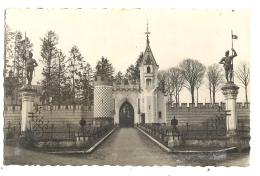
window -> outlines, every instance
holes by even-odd
[[[147,87],[151,87],[151,79],[146,79],[146,85]]]
[[[151,71],[151,69],[148,65],[147,69],[147,73],[150,73]]]

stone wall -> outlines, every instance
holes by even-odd
[[[187,122],[191,125],[199,126],[204,122],[211,117],[215,117],[215,115],[219,113],[218,103],[212,106],[208,103],[205,104],[199,103],[197,107],[193,104],[189,104],[188,108],[186,103],[182,103],[181,106],[176,107],[167,107],[166,111],[161,114],[166,113],[167,117],[167,125],[170,125],[170,121],[174,116],[179,122],[178,126],[183,125]],[[73,112],[73,106],[61,106],[59,110],[57,106],[53,106],[52,115],[50,106],[44,106],[41,115],[44,115],[44,119],[47,119],[56,124],[64,125],[66,123],[70,123],[77,126],[83,114],[85,120],[87,120],[87,124],[92,123],[93,113],[93,106],[89,108],[84,106],[84,111],[81,110],[81,106],[76,106]],[[4,113],[5,124],[10,121],[14,124],[18,124],[21,120],[21,106],[6,106]],[[244,103],[237,102],[238,120],[239,125],[243,123],[248,127],[250,123],[250,103]],[[135,122],[139,121],[138,106],[138,94],[134,93],[129,95],[128,100],[133,105],[135,112]],[[118,115],[119,109],[121,104],[125,101],[123,97],[118,97],[115,99],[121,99],[116,106],[117,107],[115,116],[116,120]],[[164,122],[163,117],[160,123]],[[225,103],[221,105],[225,108]],[[116,121],[115,119],[115,123],[119,123]]]
[[[216,103],[212,105],[209,103],[205,103],[207,104],[199,103],[195,108],[195,104],[189,103],[189,105],[186,103],[181,103],[180,107],[175,105],[172,107],[168,106],[166,111],[167,115],[167,125],[171,125],[170,124],[171,119],[175,116],[176,120],[177,118],[179,123],[178,125],[184,125],[187,121],[191,125],[201,125],[206,120],[216,116],[219,112],[219,105],[221,105],[225,110],[225,103]],[[250,103],[244,103],[238,102],[237,105],[237,112],[238,122],[239,124],[243,123],[249,126],[250,122]]]
[[[84,107],[84,110],[81,109],[81,106],[75,106],[75,110],[73,110],[73,106],[61,106],[59,110],[57,106],[53,106],[53,110],[51,112],[51,107],[49,106],[43,106],[40,116],[38,113],[34,114],[41,117],[44,116],[44,121],[50,120],[49,121],[49,123],[51,123],[55,124],[55,127],[62,127],[66,128],[66,124],[70,123],[71,124],[73,129],[77,129],[80,127],[79,122],[79,120],[83,117],[87,122],[87,126],[90,122],[92,125],[93,115],[93,107]],[[9,106],[7,106],[5,111],[4,112],[4,119],[5,127],[9,120],[11,122],[12,126],[18,126],[19,122],[21,122],[21,113],[20,106],[15,106],[13,111],[13,107]],[[36,110],[36,106],[34,106],[35,112]]]

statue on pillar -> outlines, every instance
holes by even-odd
[[[32,52],[29,52],[29,57],[26,61],[25,63],[25,67],[28,83],[28,85],[31,85],[33,75],[34,67],[37,67],[38,65],[38,64],[35,59],[32,58],[33,55]]]
[[[100,75],[101,73],[101,66],[98,64],[96,67],[97,71],[97,75]]]
[[[225,70],[226,76],[227,83],[228,82],[232,82],[233,72],[233,58],[237,56],[237,55],[236,51],[232,48],[231,50],[233,51],[231,56],[229,56],[229,51],[228,49],[225,53],[225,57],[223,57],[219,63],[220,64],[224,64],[224,66],[223,66]],[[229,76],[229,81],[228,79]]]

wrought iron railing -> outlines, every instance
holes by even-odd
[[[27,131],[27,134],[31,135],[34,140],[51,139],[62,139],[75,138],[75,136],[89,137],[96,138],[101,136],[110,130],[114,127],[114,124],[102,125],[99,127],[93,127],[91,123],[89,123],[84,127],[83,128],[78,125],[73,125],[70,123],[66,123],[62,125],[55,124],[50,122],[49,120],[44,120],[44,116],[40,117],[36,115],[34,114],[36,113],[31,113],[30,112],[29,117],[31,120],[31,130]],[[6,125],[4,129],[5,133],[5,139],[13,139],[21,136],[21,124],[16,124],[18,125],[13,124],[9,121]]]
[[[44,122],[44,117],[39,118],[38,116],[34,116],[32,112],[32,116],[31,117],[34,124],[32,128],[32,132],[34,137],[36,140],[46,138],[58,139],[65,138],[75,138],[75,134],[76,136],[89,137],[93,137],[91,136],[97,137],[101,136],[103,134],[113,127],[113,124],[110,124],[98,127],[92,127],[90,123],[86,128],[84,123],[84,126],[78,127],[78,130],[73,130],[72,125],[68,122],[65,126],[67,130],[65,131],[61,131],[64,130],[64,127],[56,128],[55,130],[55,124],[50,124],[48,120]]]
[[[5,139],[11,139],[18,138],[20,136],[21,132],[21,126],[20,122],[16,124],[12,124],[9,120],[4,128]]]
[[[154,123],[148,124],[139,124],[138,126],[142,127],[144,129],[149,133],[153,135],[157,135],[161,137],[162,138],[166,135],[171,135],[176,136],[183,139],[196,137],[209,138],[215,138],[222,137],[226,136],[227,132],[226,127],[226,119],[230,114],[227,113],[231,111],[228,111],[224,110],[220,105],[219,108],[219,113],[214,116],[216,117],[213,117],[205,121],[201,124],[191,124],[188,122],[184,123],[186,124],[181,126],[180,125],[177,127],[175,116],[172,121],[176,123],[174,124],[173,122],[172,126],[166,126],[163,124]],[[237,132],[240,136],[240,137],[244,138],[249,137],[250,129],[243,124],[239,126]]]

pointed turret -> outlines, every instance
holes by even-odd
[[[148,26],[148,22],[147,25],[147,32],[145,32],[147,40],[146,48],[143,56],[142,64],[145,65],[153,65],[158,66],[154,57],[152,51],[150,47],[149,34],[150,34]]]
[[[146,47],[141,64],[139,65],[140,75],[140,83],[141,91],[140,100],[141,98],[140,109],[143,114],[144,114],[145,122],[147,123],[151,123],[158,122],[157,114],[158,110],[157,103],[157,71],[159,68],[153,55],[152,51],[150,47],[149,35],[150,33],[148,29],[148,22],[147,25],[147,31],[145,32],[146,36]]]

